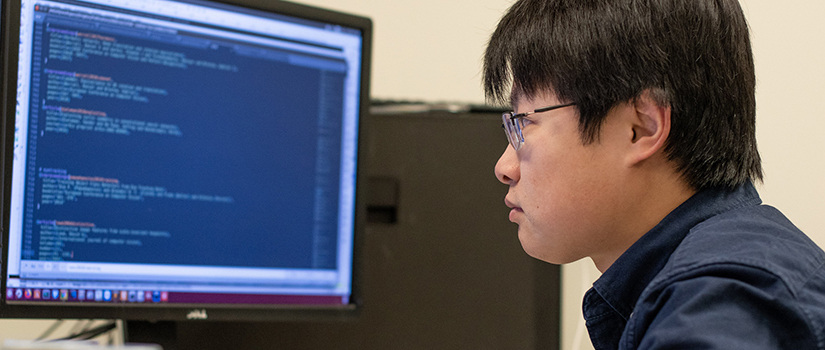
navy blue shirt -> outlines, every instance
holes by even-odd
[[[763,205],[753,185],[749,183],[733,191],[707,190],[696,194],[672,212],[628,249],[594,284],[584,297],[583,312],[594,349],[825,349],[825,253],[775,208]]]

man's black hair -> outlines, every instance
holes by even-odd
[[[671,132],[665,146],[665,155],[675,163],[687,182],[696,190],[720,186],[733,188],[750,180],[762,180],[762,170],[755,137],[755,74],[747,21],[737,0],[519,0],[502,19],[490,40],[484,59],[484,86],[487,97],[503,104],[514,94],[530,99],[544,92],[554,93],[562,102],[577,102],[582,141],[586,144],[598,141],[600,127],[609,110],[619,103],[632,101],[648,88],[661,106],[671,106]]]

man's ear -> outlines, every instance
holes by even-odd
[[[659,151],[663,149],[666,141],[669,136],[671,125],[671,109],[670,105],[662,106],[654,96],[650,89],[643,91],[640,95],[633,100],[632,104],[635,110],[635,117],[631,119],[632,136],[628,161],[634,165],[650,158]]]

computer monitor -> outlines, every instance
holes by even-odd
[[[153,320],[265,320],[304,315],[347,315],[358,305],[357,250],[364,217],[359,173],[362,118],[367,110],[371,23],[367,18],[278,1],[256,0],[207,1],[195,0],[2,0],[3,26],[2,272],[0,318],[99,318]]]

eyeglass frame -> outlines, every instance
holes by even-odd
[[[506,136],[511,146],[517,151],[523,146],[525,140],[524,139],[522,131],[523,123],[523,118],[533,114],[545,112],[576,105],[575,101],[568,103],[550,106],[539,108],[529,112],[518,113],[514,113],[514,111],[502,113],[502,126]],[[517,122],[518,120],[522,122]]]

